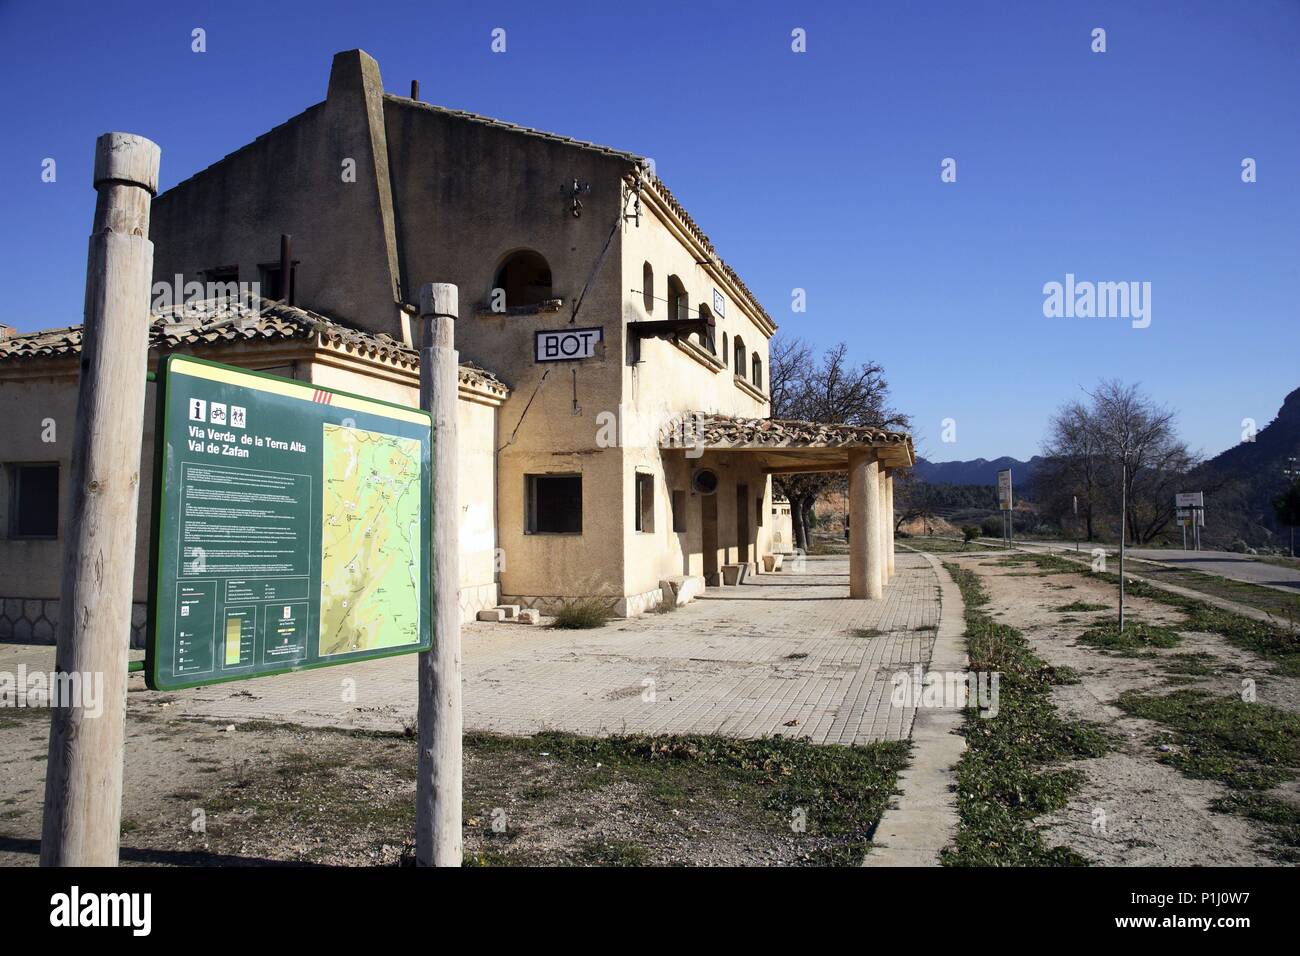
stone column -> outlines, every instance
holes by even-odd
[[[872,449],[855,449],[850,452],[849,462],[850,534],[850,597],[857,599],[881,598],[883,594],[881,537],[879,529],[880,519],[880,490],[879,467]]]
[[[893,494],[894,486],[893,470],[891,468],[887,474],[886,487],[886,498],[885,507],[887,522],[887,535],[886,560],[888,572],[891,577],[895,574],[895,520]]]
[[[878,483],[879,489],[877,519],[877,524],[880,552],[880,573],[882,588],[888,584],[889,579],[887,539],[886,500],[886,493],[887,481],[884,467],[878,465]]]

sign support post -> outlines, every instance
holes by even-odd
[[[71,455],[69,526],[63,549],[60,616],[55,666],[65,693],[90,679],[101,685],[102,712],[91,718],[77,699],[52,699],[40,861],[43,866],[115,866],[118,862],[124,751],[126,696],[148,348],[149,308],[154,246],[148,239],[151,199],[156,192],[161,152],[154,142],[133,134],[110,132],[97,138],[93,182],[98,193],[89,248],[79,389]]]
[[[419,655],[418,727],[419,739],[416,820],[416,848],[417,866],[459,866],[462,862],[462,700],[459,595],[458,485],[457,474],[458,354],[454,347],[454,331],[458,310],[458,288],[455,284],[425,283],[420,290],[421,341],[420,358],[420,406],[431,414],[433,425],[432,554],[433,648]]]

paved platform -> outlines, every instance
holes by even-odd
[[[463,628],[466,728],[525,735],[549,729],[587,733],[715,733],[745,738],[777,734],[810,737],[814,742],[849,744],[908,737],[916,711],[891,705],[891,675],[929,661],[940,613],[938,580],[923,555],[899,553],[896,575],[881,601],[849,600],[847,558],[807,558],[806,573],[782,572],[751,577],[745,585],[711,590],[691,604],[668,614],[652,614],[584,632],[509,624],[472,623]],[[395,730],[414,726],[416,705],[415,657],[409,656],[174,692],[165,696],[177,714],[230,721],[264,719],[318,726]],[[22,656],[30,666],[52,662],[52,648],[0,644],[0,668],[12,669]],[[163,700],[132,677],[132,701]]]

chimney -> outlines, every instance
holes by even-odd
[[[411,81],[411,88],[410,99],[418,101],[420,99],[419,90],[419,81],[417,79]]]

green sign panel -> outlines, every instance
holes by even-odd
[[[174,354],[160,367],[146,676],[150,688],[167,690],[425,650],[431,647],[430,541],[431,421],[427,413],[326,388]]]

